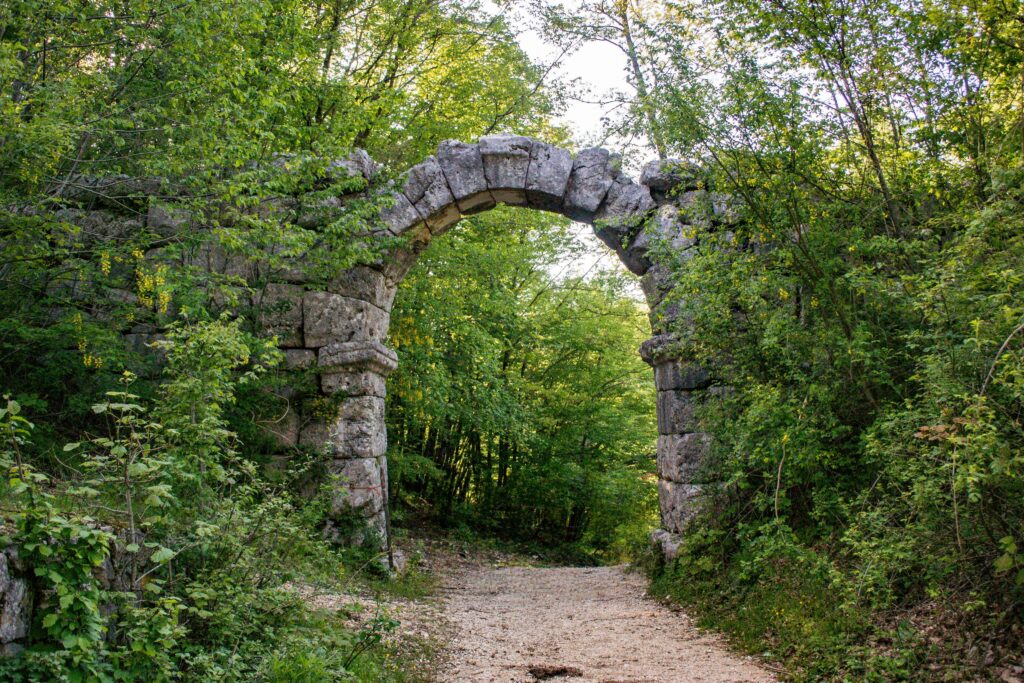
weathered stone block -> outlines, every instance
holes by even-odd
[[[613,182],[614,165],[618,161],[607,150],[596,148],[588,148],[579,152],[574,160],[564,199],[562,210],[566,215],[575,220],[587,222],[591,221],[603,202]]]
[[[366,523],[370,541],[380,543],[382,547],[386,545],[387,533],[386,511],[382,508],[369,515],[366,519]],[[360,545],[363,541],[360,539],[356,541],[356,545]],[[382,559],[384,563],[388,562],[386,557]]]
[[[710,450],[711,439],[709,434],[700,432],[683,434],[662,434],[658,436],[657,457],[660,472],[664,467],[664,472],[670,473],[671,477],[663,473],[662,476],[676,481],[691,482],[695,473],[705,460]]]
[[[384,399],[376,396],[361,396],[347,399],[341,402],[336,420],[328,427],[328,434],[334,456],[338,458],[373,458],[384,455],[386,448],[386,429],[384,419]]]
[[[698,424],[696,413],[700,402],[696,393],[683,390],[671,390],[669,391],[659,391],[657,397],[657,416],[660,435],[692,433],[698,430]]]
[[[328,284],[327,288],[329,292],[366,301],[384,310],[391,310],[397,288],[389,284],[383,272],[369,267],[360,265],[344,270]]]
[[[573,161],[570,153],[566,150],[535,140],[531,150],[526,186],[527,202],[529,206],[549,211],[557,211],[561,209],[572,169]]]
[[[339,197],[321,197],[313,201],[303,201],[296,219],[296,224],[305,229],[314,229],[328,224],[339,216],[343,203]]]
[[[398,361],[396,353],[377,341],[357,340],[349,342],[337,342],[329,344],[319,350],[318,363],[325,373],[339,372],[372,371],[385,376],[397,368]]]
[[[642,234],[645,238],[642,243],[638,242],[637,247],[641,246],[649,251],[657,243],[667,249],[673,254],[689,250],[697,244],[697,240],[693,227],[684,222],[678,207],[671,205],[666,205],[658,208],[651,221],[646,225]]]
[[[666,332],[670,322],[678,325],[681,321],[685,325],[686,316],[684,312],[683,303],[676,295],[672,297],[666,298],[657,305],[652,307],[649,313],[649,318],[652,328],[655,333],[661,333]]]
[[[738,223],[742,217],[741,211],[742,207],[740,202],[735,196],[722,193],[709,193],[709,199],[711,203],[712,218],[715,223],[730,225]]]
[[[327,180],[344,179],[354,177],[361,177],[368,181],[372,180],[378,169],[378,165],[364,149],[358,148],[343,159],[335,160],[329,164],[326,175]]]
[[[192,216],[190,212],[180,207],[153,202],[148,206],[146,218],[146,228],[162,236],[171,236],[188,230],[192,222]]]
[[[279,446],[283,448],[291,448],[299,445],[299,437],[301,425],[301,421],[297,413],[289,406],[282,414],[269,419],[258,420],[257,423],[268,436]]]
[[[254,305],[257,310],[257,325],[264,333],[277,335],[280,347],[303,347],[303,305],[304,289],[297,285],[274,283],[268,283],[264,288],[254,294]]]
[[[674,285],[669,270],[658,263],[653,263],[651,267],[640,279],[641,287],[647,301],[649,307],[652,309],[662,302],[667,294],[671,291]]]
[[[323,452],[329,449],[330,445],[330,440],[328,426],[324,421],[318,419],[302,426],[299,435],[299,446]]]
[[[438,162],[462,214],[469,214],[492,208],[496,203],[489,192],[479,145],[450,140],[440,143],[437,153]]]
[[[637,275],[642,276],[646,274],[652,266],[652,262],[649,256],[650,246],[647,231],[642,229],[632,240],[627,241],[625,246],[619,256],[622,261],[631,272]]]
[[[26,579],[19,576],[15,568],[17,564],[17,551],[13,548],[0,550],[0,654],[5,654],[18,648],[13,644],[27,636],[31,617],[32,602]]]
[[[662,522],[662,526],[670,533],[683,533],[686,522],[697,513],[701,487],[697,485],[677,483],[665,480],[660,480],[658,485],[659,489],[659,500]]]
[[[647,363],[654,366],[673,359],[673,355],[677,342],[670,334],[656,334],[642,343],[639,349],[639,353],[642,359]]]
[[[313,366],[316,362],[316,352],[308,349],[286,349],[284,352],[284,368],[289,371],[302,370]]]
[[[603,204],[594,217],[595,221],[610,226],[625,226],[635,231],[642,223],[646,216],[657,207],[648,188],[637,184],[621,173],[616,173],[612,184],[609,188]]]
[[[305,346],[311,348],[318,348],[333,342],[345,342],[363,339],[374,340],[381,340],[386,336],[389,323],[389,313],[365,301],[327,292],[306,292],[303,303]]]
[[[651,543],[659,548],[666,561],[670,562],[678,556],[683,540],[681,536],[677,534],[671,533],[663,529],[658,529],[651,533]]]
[[[706,183],[705,174],[701,168],[693,164],[676,159],[668,159],[664,160],[654,160],[645,165],[641,172],[640,183],[655,191],[663,193],[680,192],[702,188]]]
[[[708,229],[711,225],[714,213],[714,208],[709,193],[705,190],[694,190],[681,193],[675,200],[680,212],[680,221],[700,229]]]
[[[681,390],[679,389],[692,390],[705,388],[710,385],[710,376],[706,370],[698,365],[674,360],[668,360],[655,365],[655,380],[656,388],[660,391]]]
[[[458,207],[436,158],[432,156],[410,169],[402,192],[427,224],[433,234],[438,234],[457,222],[461,217]]]
[[[396,236],[402,236],[413,228],[424,223],[423,218],[404,194],[400,192],[391,192],[385,200],[388,205],[381,209],[380,219],[390,233]]]
[[[125,334],[123,337],[127,350],[142,355],[151,355],[162,359],[166,357],[165,351],[157,346],[156,342],[166,341],[166,336],[161,334],[145,333],[133,333]]]
[[[624,227],[613,225],[605,225],[601,226],[595,226],[595,235],[621,258],[625,250],[626,244],[629,237],[629,231]]]
[[[511,135],[497,135],[481,137],[479,144],[485,175],[490,193],[496,202],[512,205],[526,205],[525,188],[533,140],[527,137]]]
[[[396,288],[401,281],[415,263],[419,255],[429,242],[431,236],[426,226],[422,225],[407,234],[407,238],[412,237],[409,248],[397,248],[389,251],[375,267],[384,275],[389,287]]]
[[[349,396],[376,396],[382,398],[386,396],[386,385],[384,377],[374,371],[357,371],[353,372],[335,372],[327,373],[321,376],[321,388],[322,392],[329,395],[337,393],[342,393]]]
[[[382,482],[379,461],[375,458],[354,458],[350,459],[335,459],[328,464],[328,472],[342,480],[332,499],[332,514],[337,515],[349,508],[357,509],[369,516],[383,508]]]

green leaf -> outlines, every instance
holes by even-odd
[[[159,564],[169,560],[175,556],[175,551],[165,547],[161,547],[151,555],[150,560],[155,563]]]

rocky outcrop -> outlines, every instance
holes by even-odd
[[[25,570],[14,547],[0,551],[0,655],[14,654],[22,648],[21,642],[27,637],[31,615],[32,599]]]

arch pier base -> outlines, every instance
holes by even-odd
[[[318,354],[321,390],[336,399],[336,412],[326,431],[329,459],[326,469],[328,476],[334,478],[330,511],[331,520],[325,532],[336,540],[352,543],[374,542],[386,547],[388,533],[387,516],[388,494],[387,446],[385,418],[385,383],[387,375],[397,368],[398,360],[395,352],[376,341],[334,342],[320,348]],[[368,531],[372,538],[364,537]]]

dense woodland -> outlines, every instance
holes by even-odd
[[[673,330],[685,359],[710,368],[723,396],[699,416],[716,441],[701,474],[707,496],[675,561],[652,559],[645,537],[658,524],[653,455],[656,431],[650,371],[635,353],[650,328],[630,277],[609,268],[578,269],[587,247],[564,219],[505,207],[468,219],[429,247],[398,291],[389,341],[402,358],[387,397],[395,533],[429,523],[465,537],[496,537],[591,562],[637,559],[651,570],[654,588],[799,680],[972,680],[998,677],[1024,647],[1024,7],[1004,0],[593,0],[564,7],[541,0],[478,5],[444,0],[121,0],[13,0],[0,7],[0,369],[0,546],[16,549],[46,599],[36,606],[28,649],[0,659],[3,680],[401,681],[410,671],[382,639],[395,625],[384,616],[353,630],[342,615],[311,610],[288,585],[395,587],[362,548],[339,547],[322,539],[325,497],[308,488],[309,452],[273,460],[257,419],[278,410],[282,362],[273,340],[259,337],[240,282],[146,261],[153,247],[188,252],[211,242],[235,254],[299,254],[316,241],[331,246],[307,268],[324,275],[377,256],[355,237],[374,217],[362,206],[315,232],[288,214],[247,210],[302,193],[336,196],[362,187],[329,179],[330,162],[363,147],[393,176],[430,154],[440,140],[514,131],[573,147],[581,134],[554,123],[577,90],[520,48],[515,33],[528,18],[562,57],[594,40],[622,53],[631,88],[611,94],[604,141],[635,167],[651,156],[678,158],[699,168],[705,187],[738,198],[743,221],[728,232],[697,225],[690,249],[657,251],[686,324]],[[208,230],[157,234],[127,224],[113,233],[82,223],[83,198],[140,214],[170,198],[214,218]],[[158,349],[125,345],[125,333],[161,330]],[[113,586],[101,569],[113,553],[131,570]],[[96,199],[95,179],[119,179],[116,191]]]
[[[389,429],[391,464],[396,479],[392,489],[410,515],[432,516],[455,528],[561,548],[568,556],[626,560],[642,544],[657,518],[652,455],[656,432],[651,371],[635,351],[651,330],[630,275],[613,272],[595,262],[585,272],[573,273],[586,248],[566,220],[522,209],[495,210],[463,223],[440,244],[433,245],[400,288],[389,337],[405,363],[390,380]]]

